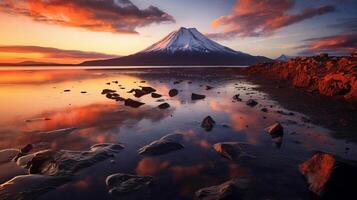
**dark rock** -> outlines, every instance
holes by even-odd
[[[214,148],[217,153],[221,155],[221,156],[230,160],[236,160],[241,152],[241,147],[240,149],[239,143],[235,142],[226,142],[222,143],[217,143],[213,145]]]
[[[208,116],[204,118],[201,124],[202,129],[203,128],[207,131],[211,131],[213,128],[216,122],[213,120],[211,116]]]
[[[20,149],[20,152],[13,158],[13,162],[14,161],[16,162],[18,158],[19,158],[27,154],[33,149],[33,145],[31,144],[27,144],[27,145]]]
[[[118,174],[113,174],[107,177],[106,180],[106,184],[109,188],[109,193],[114,196],[120,197],[122,199],[150,199],[150,187],[153,181],[153,177],[147,176],[140,176],[128,174],[116,173]]]
[[[72,90],[67,89],[65,90],[63,91],[65,92],[70,92]]]
[[[151,97],[154,98],[160,98],[163,96],[161,94],[155,93],[151,93]]]
[[[264,112],[268,112],[268,109],[266,108],[262,108],[261,111]]]
[[[299,170],[306,179],[310,191],[321,197],[324,199],[353,199],[356,195],[357,173],[357,161],[353,161],[344,159],[332,154],[321,152],[317,152],[308,160],[304,162],[299,166]]]
[[[198,100],[203,99],[207,96],[204,95],[196,94],[197,93],[192,93],[191,98],[193,100]]]
[[[166,109],[170,107],[171,106],[167,103],[163,103],[159,105],[158,108],[162,109]]]
[[[214,88],[213,87],[208,85],[206,85],[205,88],[206,90],[210,90]]]
[[[82,94],[88,93],[85,91],[81,91]]]
[[[176,96],[177,94],[178,96],[178,90],[176,89],[171,89],[169,92],[169,96],[172,97]]]
[[[134,89],[134,96],[138,98],[139,98],[145,95],[150,94],[142,90],[138,89]]]
[[[172,139],[172,136],[165,136],[157,140],[156,140],[149,144],[139,149],[138,152],[141,155],[152,155],[152,156],[165,154],[174,151],[179,150],[185,148],[179,142]]]
[[[259,103],[255,101],[256,100],[250,99],[246,102],[246,105],[253,107],[257,105]]]
[[[141,87],[142,90],[148,94],[153,92],[157,92],[155,91],[157,90],[151,87]]]
[[[117,92],[115,90],[107,89],[103,89],[102,93],[100,94],[106,94],[113,93]]]
[[[238,200],[243,199],[244,193],[249,187],[251,185],[251,181],[249,178],[243,177],[242,178],[230,180],[219,185],[203,188],[199,190],[195,193],[196,197],[200,200]]]
[[[118,84],[118,81],[112,81],[112,83]]]
[[[239,96],[241,95],[237,94],[233,96],[233,100],[236,101],[242,101],[242,100]]]
[[[144,103],[130,99],[131,98],[129,98],[125,100],[125,106],[129,106],[135,108],[137,108],[145,104],[146,103]]]
[[[271,126],[267,128],[266,129],[266,130],[270,135],[272,139],[272,140],[276,146],[276,147],[280,148],[282,144],[283,140],[283,133],[284,133],[282,125],[280,123],[276,123]]]

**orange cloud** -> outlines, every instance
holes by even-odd
[[[3,0],[0,3],[0,11],[29,17],[36,21],[41,22],[72,27],[78,27],[93,31],[120,33],[137,33],[135,28],[146,26],[153,23],[170,22],[174,22],[173,17],[165,12],[156,7],[152,6],[145,9],[140,9],[129,0],[122,0],[118,1],[114,0],[78,0],[74,1],[62,0]]]
[[[9,53],[20,54],[24,57],[24,56],[28,55],[28,58],[17,58],[15,56],[14,60],[18,62],[23,61],[27,59],[41,61],[47,61],[45,62],[51,61],[55,62],[57,61],[68,62],[72,63],[73,62],[78,63],[86,60],[99,59],[107,59],[116,57],[120,57],[117,55],[113,55],[95,52],[82,51],[76,50],[65,50],[56,48],[36,46],[28,46],[13,45],[9,46],[0,46],[0,55],[3,53]],[[32,57],[33,53],[34,54],[38,55],[34,58]]]
[[[316,8],[308,8],[296,14],[289,14],[289,11],[294,7],[295,1],[293,0],[273,0],[269,1],[253,0],[237,0],[235,5],[231,14],[226,16],[222,16],[216,19],[212,23],[212,27],[215,29],[222,26],[222,32],[208,35],[213,38],[220,39],[225,39],[237,36],[259,36],[272,34],[276,30],[289,25],[311,18],[315,16],[324,14],[335,10],[334,6],[323,6]]]

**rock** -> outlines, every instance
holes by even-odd
[[[240,149],[239,143],[235,142],[224,142],[222,143],[217,143],[213,145],[213,147],[217,153],[221,155],[221,156],[230,160],[236,160],[239,156],[241,152],[241,147]]]
[[[171,89],[169,92],[169,96],[172,97],[176,96],[177,94],[178,96],[178,90],[176,89]]]
[[[191,98],[193,100],[198,100],[203,99],[207,96],[204,95],[196,94],[197,93],[192,93]]]
[[[88,93],[85,91],[81,91],[82,94]]]
[[[40,174],[52,176],[69,176],[82,169],[93,165],[108,158],[113,157],[115,152],[116,153],[125,147],[119,144],[104,143],[102,144],[97,144],[92,146],[89,151],[73,151],[63,150],[59,151],[45,150],[34,153],[32,159],[27,163],[26,168],[28,168],[29,174]],[[24,166],[24,164],[21,160],[21,165]]]
[[[115,90],[107,89],[103,89],[102,93],[100,94],[106,94],[104,95],[111,93],[115,93],[116,91]]]
[[[179,143],[179,142],[172,139],[172,136],[165,136],[157,140],[156,140],[149,144],[139,149],[138,152],[141,155],[152,155],[152,156],[165,154],[174,151],[179,150],[184,148],[182,144]]]
[[[0,199],[5,200],[29,200],[36,199],[43,194],[60,186],[70,181],[70,178],[66,176],[58,176],[60,177],[41,175],[36,175],[33,174],[29,175],[23,175],[17,176],[6,182],[0,185]]]
[[[149,94],[149,93],[156,92],[156,89],[155,89],[151,87],[141,87],[141,89],[145,92]]]
[[[280,123],[276,123],[271,126],[267,128],[266,129],[266,130],[270,135],[272,139],[272,140],[276,146],[276,147],[280,148],[282,144],[283,140],[283,133],[284,133],[282,125]]]
[[[214,88],[213,87],[208,85],[206,85],[205,88],[206,90],[210,90]]]
[[[261,111],[264,112],[268,112],[268,109],[266,108],[262,108]]]
[[[349,199],[356,197],[357,171],[357,161],[347,160],[331,154],[322,152],[317,152],[308,160],[304,162],[299,166],[299,170],[306,179],[310,191],[323,198],[324,199]]]
[[[167,103],[163,103],[159,105],[158,108],[162,109],[166,109],[170,107],[171,106]]]
[[[16,162],[18,158],[19,158],[25,155],[30,152],[33,148],[33,145],[31,144],[28,144],[19,150],[21,151],[13,158],[13,162],[14,161]]]
[[[137,108],[145,104],[146,103],[144,103],[130,99],[131,98],[129,98],[125,100],[125,106],[129,106],[135,108]]]
[[[140,176],[128,174],[116,173],[118,174],[113,174],[107,177],[106,180],[106,184],[109,188],[109,193],[114,196],[120,197],[126,199],[126,198],[131,199],[150,199],[149,194],[150,196],[150,187],[153,181],[153,177],[147,176]]]
[[[65,90],[63,91],[65,92],[70,92],[72,90],[67,89]]]
[[[241,95],[237,94],[233,96],[233,100],[236,101],[242,101],[242,100],[239,96]]]
[[[251,185],[251,181],[249,178],[243,177],[242,178],[230,180],[219,185],[203,188],[199,190],[195,193],[196,197],[200,200],[236,200],[243,199],[244,193],[249,187]]]
[[[161,94],[155,93],[151,93],[151,97],[154,98],[160,98],[163,96]]]
[[[257,105],[259,103],[255,101],[256,100],[250,99],[246,102],[246,105],[253,107]]]
[[[213,128],[216,122],[213,120],[211,116],[208,116],[204,118],[201,124],[202,129],[203,128],[207,131],[211,131]]]
[[[4,163],[9,162],[15,158],[20,152],[21,154],[21,151],[17,149],[3,149],[5,150],[0,150],[0,164]]]
[[[180,142],[179,143],[183,141],[184,137],[184,135],[179,133],[174,133],[166,135],[159,139],[164,140],[168,140],[176,142]]]

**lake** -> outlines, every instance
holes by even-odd
[[[125,147],[112,158],[103,160],[76,172],[69,181],[38,195],[39,200],[49,199],[54,200],[72,199],[81,200],[120,199],[108,193],[105,181],[107,176],[116,173],[125,173],[155,177],[150,199],[161,200],[167,199],[178,200],[194,199],[195,192],[202,188],[220,184],[233,178],[248,177],[255,183],[246,191],[245,199],[309,199],[313,198],[307,187],[305,180],[298,170],[298,165],[310,157],[314,151],[324,151],[333,153],[347,159],[357,158],[357,146],[347,138],[334,138],[331,130],[311,123],[307,116],[297,110],[293,111],[283,107],[281,103],[272,99],[269,93],[263,92],[258,85],[251,82],[231,68],[200,68],[190,69],[146,68],[142,69],[58,68],[49,70],[45,68],[21,68],[15,69],[7,68],[0,71],[0,149],[21,148],[28,144],[34,144],[32,153],[43,149],[85,151],[93,145],[100,143],[120,143]],[[158,156],[143,156],[138,154],[138,149],[168,134],[178,133],[183,135],[183,149]],[[219,155],[211,146],[220,142],[241,142],[244,146],[244,153],[239,159],[232,161]],[[0,182],[3,183],[19,175],[27,174],[27,170],[18,166],[13,162],[0,162]],[[129,98],[146,104],[136,108],[125,106],[123,102],[111,99],[102,94],[103,89],[115,90],[122,98]],[[127,91],[141,86],[149,86],[156,89],[156,93],[161,94],[162,98],[153,98],[150,94],[137,98]],[[280,139],[272,138],[264,129],[279,121],[284,128],[284,134]],[[215,122],[213,129],[208,131],[201,127],[201,122],[207,116],[211,116]],[[191,100],[191,93],[206,95],[205,99]],[[180,92],[175,98],[168,95],[169,90],[175,88]],[[54,130],[74,128],[62,134],[49,134]],[[250,99],[255,99],[259,104],[253,107],[245,104]],[[165,110],[157,107],[165,101],[171,106]],[[29,186],[19,184],[16,188],[19,192]],[[232,99],[237,94],[242,101]],[[267,108],[267,112],[263,112],[261,108]]]

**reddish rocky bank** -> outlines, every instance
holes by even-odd
[[[330,96],[343,96],[345,99],[357,102],[357,54],[354,53],[350,56],[328,56],[328,54],[320,54],[319,56],[307,57],[298,57],[285,62],[277,62],[256,64],[244,69],[245,72],[251,75],[264,75],[264,77],[272,79],[286,80],[292,83],[296,87],[305,89],[310,92],[314,92],[316,91],[323,95]]]

